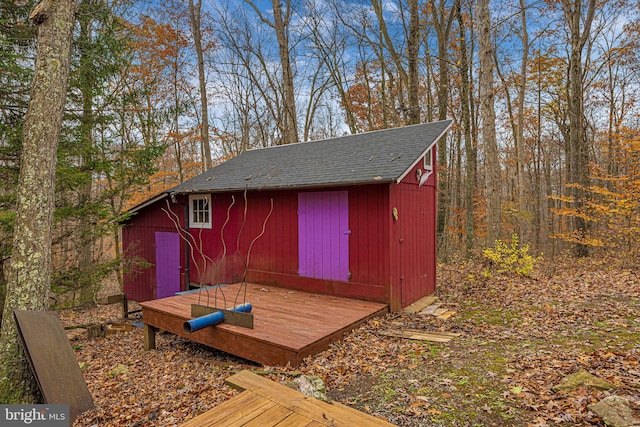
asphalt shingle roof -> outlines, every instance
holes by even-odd
[[[451,120],[437,122],[351,135],[330,139],[263,148],[247,151],[169,190],[170,193],[183,193],[220,192],[265,189],[280,189],[306,187],[324,187],[341,185],[389,182],[397,181],[412,168],[449,128]]]

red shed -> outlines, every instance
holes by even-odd
[[[438,140],[451,126],[450,120],[317,141],[278,146],[247,151],[132,209],[133,216],[122,227],[122,239],[126,257],[146,260],[152,267],[126,274],[124,286],[127,298],[139,302],[163,297],[198,286],[246,281],[317,293],[361,299],[389,304],[391,310],[396,311],[435,291],[436,279],[436,198],[435,147]]]

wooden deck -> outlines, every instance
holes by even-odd
[[[306,357],[320,352],[368,319],[388,312],[388,306],[382,304],[310,293],[248,283],[246,287],[246,300],[240,283],[221,288],[227,301],[224,305],[220,291],[215,305],[213,291],[209,289],[209,302],[206,292],[190,293],[141,303],[145,333],[145,350],[155,348],[155,332],[160,329],[261,364],[276,366],[290,365],[295,368]],[[230,307],[243,302],[252,303],[255,327],[251,329],[222,323],[190,333],[183,332],[183,323],[191,318],[191,304]]]
[[[389,423],[336,402],[328,403],[312,398],[287,387],[256,375],[248,371],[242,371],[227,379],[226,383],[231,386],[242,391],[242,393],[182,425],[182,427],[233,426],[281,427],[290,426],[295,427],[310,426],[393,426]]]

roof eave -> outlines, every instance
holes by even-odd
[[[450,121],[449,125],[432,141],[422,153],[395,181],[395,183],[400,183],[407,175],[418,163],[418,162],[422,160],[428,151],[432,149],[447,131],[452,127],[453,121]]]
[[[169,196],[169,192],[165,191],[145,201],[140,203],[129,209],[125,211],[129,213],[134,213],[139,211],[150,205],[155,203]]]
[[[314,189],[353,186],[376,184],[393,183],[397,180],[393,178],[377,178],[375,177],[369,180],[347,181],[324,183],[317,183],[288,185],[272,186],[250,187],[231,187],[216,189],[185,190],[177,192],[171,192],[171,195],[183,195],[206,194],[223,193],[249,191],[278,191],[298,189]]]

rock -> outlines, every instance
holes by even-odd
[[[66,331],[67,338],[71,341],[84,338],[87,336],[87,329],[81,328],[75,328]]]
[[[614,427],[640,427],[640,419],[635,415],[629,400],[620,396],[610,396],[597,403],[589,405],[588,409],[595,413],[604,420],[607,425]]]
[[[597,377],[584,370],[583,370],[567,376],[557,385],[553,387],[553,391],[568,391],[576,389],[579,387],[584,386],[595,388],[601,390],[607,390],[615,388],[615,386],[607,381]]]
[[[330,401],[326,395],[326,387],[322,379],[317,376],[301,375],[286,385],[306,395],[328,403]]]

